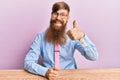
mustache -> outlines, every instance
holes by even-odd
[[[63,24],[63,21],[56,19],[55,20],[51,20],[51,22],[52,24],[57,22],[61,22],[59,23]]]

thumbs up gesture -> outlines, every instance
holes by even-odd
[[[81,39],[84,35],[84,32],[80,31],[77,25],[76,20],[74,20],[73,23],[73,28],[68,31],[67,33],[68,35],[71,39],[72,40],[77,40]]]

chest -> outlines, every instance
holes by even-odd
[[[74,49],[72,45],[66,45],[68,44],[64,45],[59,45],[60,54],[60,58],[71,58],[69,57],[73,56],[74,52]],[[50,43],[47,43],[43,45],[42,52],[42,57],[45,58],[49,58],[54,59],[54,53],[55,55],[54,49],[55,51],[55,46],[54,45]]]

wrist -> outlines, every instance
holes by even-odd
[[[85,32],[83,36],[83,38],[82,36],[79,40],[82,46],[85,47],[87,46],[87,44],[84,38],[85,36]]]
[[[82,33],[82,37],[80,37],[79,41],[83,38],[85,37],[85,33],[83,31]]]
[[[48,69],[45,75],[46,78],[48,78],[49,73],[50,69]]]

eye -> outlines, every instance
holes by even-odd
[[[62,16],[66,16],[67,15],[63,13],[59,14]]]
[[[51,14],[53,14],[53,17],[61,16],[59,17],[63,18],[67,17],[67,14],[63,13],[59,13],[55,12]]]
[[[58,15],[58,13],[54,12],[53,15]]]

